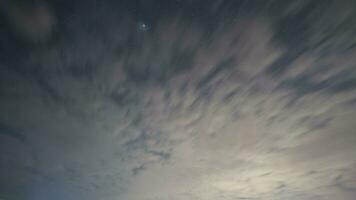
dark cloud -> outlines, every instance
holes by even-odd
[[[27,140],[25,135],[21,133],[22,132],[14,128],[4,124],[0,122],[0,135],[2,135],[10,137],[15,139],[23,143],[26,143],[26,139]]]
[[[135,176],[139,174],[141,170],[142,171],[146,169],[144,165],[141,165],[141,166],[133,168],[132,170],[132,174]]]

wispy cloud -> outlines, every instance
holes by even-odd
[[[3,147],[12,154],[1,155],[0,161],[6,166],[16,166],[16,170],[9,173],[0,172],[0,180],[5,180],[11,174],[11,182],[0,181],[0,194],[9,194],[17,191],[19,195],[47,199],[59,198],[98,199],[266,199],[352,199],[355,193],[354,158],[356,139],[354,131],[355,104],[349,104],[356,99],[354,61],[355,49],[352,45],[354,5],[348,2],[325,4],[320,1],[284,2],[278,0],[261,3],[257,1],[216,2],[210,1],[163,3],[159,6],[155,3],[111,2],[74,4],[66,2],[60,7],[53,1],[43,12],[55,17],[56,30],[51,41],[43,42],[41,46],[22,44],[17,36],[12,37],[13,48],[24,47],[24,52],[16,54],[16,59],[7,58],[1,65],[0,118],[0,138],[10,138],[27,145],[36,157],[36,161],[19,161],[14,155],[27,158],[23,147]],[[52,35],[54,21],[50,17],[43,28],[33,32]],[[151,27],[144,31],[137,28],[146,14],[150,16],[145,22]],[[57,196],[58,192],[68,196]]]

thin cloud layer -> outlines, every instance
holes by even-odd
[[[6,13],[1,19],[5,27],[0,34],[8,40],[1,42],[0,121],[0,199],[102,199],[106,200],[131,199],[303,199],[308,200],[353,199],[356,194],[355,158],[356,140],[354,120],[356,103],[355,38],[355,4],[351,1],[233,1],[198,1],[176,1],[172,2],[154,1],[90,2],[48,1],[46,13],[55,19],[55,30],[53,21],[31,33],[43,39],[41,43],[28,43],[28,39],[14,33],[13,28],[27,22],[17,16],[15,21]],[[143,23],[149,28],[141,29]]]

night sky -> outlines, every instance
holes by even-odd
[[[356,0],[348,0],[0,0],[0,200],[356,200]]]

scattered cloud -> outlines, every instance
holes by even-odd
[[[241,3],[206,3],[199,10],[195,4],[177,1],[175,5],[161,3],[167,10],[150,15],[150,28],[142,32],[136,28],[142,23],[141,14],[131,14],[125,9],[137,6],[130,3],[69,4],[67,13],[52,4],[41,4],[21,13],[16,5],[6,1],[5,14],[21,33],[32,39],[51,36],[55,23],[59,34],[54,42],[43,42],[44,48],[14,42],[13,47],[19,48],[25,46],[26,52],[1,63],[0,135],[5,153],[0,153],[1,168],[0,177],[0,184],[0,197],[19,199],[130,199],[308,199],[353,199],[356,189],[354,177],[356,141],[354,130],[355,104],[349,103],[356,99],[355,82],[356,73],[353,66],[355,50],[348,41],[352,41],[352,17],[356,9],[347,2],[328,4],[320,2],[283,3],[278,0],[256,5],[255,1],[235,1]],[[150,14],[155,6],[145,3],[142,8]],[[231,7],[238,8],[239,12],[232,11]],[[316,19],[315,13],[319,13],[321,17]]]

